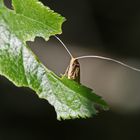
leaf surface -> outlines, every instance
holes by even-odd
[[[95,104],[99,105],[104,109],[108,108],[108,106],[102,98],[94,93],[92,90],[65,77],[60,78],[42,64],[28,46],[27,47],[26,41],[34,40],[35,37],[38,36],[45,38],[45,40],[48,40],[50,36],[62,33],[61,28],[62,24],[65,20],[65,18],[51,10],[38,1],[36,0],[13,0],[13,4],[14,10],[11,10],[5,7],[2,0],[0,0],[0,74],[6,77],[11,81],[17,86],[21,86],[28,87],[32,89],[37,93],[39,97],[47,100],[55,108],[57,115],[57,119],[65,119],[76,118],[83,117],[81,118],[90,117],[97,112],[95,108]]]

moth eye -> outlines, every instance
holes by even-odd
[[[75,66],[77,64],[73,63],[72,66]]]

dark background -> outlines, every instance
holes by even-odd
[[[106,63],[102,63],[94,60],[90,62],[85,60],[86,65],[82,66],[84,73],[82,82],[95,89],[95,91],[103,96],[108,102],[110,106],[110,111],[102,112],[90,119],[69,120],[60,122],[56,120],[56,115],[53,107],[49,105],[47,101],[38,98],[38,97],[34,92],[29,89],[16,87],[10,82],[6,78],[0,77],[0,140],[15,140],[42,139],[62,139],[67,140],[78,139],[85,140],[83,139],[110,140],[136,140],[140,139],[140,92],[139,85],[140,74],[127,70],[122,69],[117,65]],[[139,37],[140,33],[140,1],[136,0],[118,0],[114,1],[110,0],[73,0],[69,1],[63,0],[44,0],[43,3],[52,9],[66,17],[67,19],[63,26],[63,35],[60,36],[63,41],[67,44],[70,49],[75,55],[92,54],[101,54],[115,58],[129,60],[128,63],[140,68],[140,41]],[[40,47],[47,44],[42,38],[36,38],[35,42],[29,43],[32,49],[42,61],[47,66],[58,74],[63,72],[67,63],[63,67],[62,60],[66,59],[62,48],[57,49],[56,45],[60,44],[55,39],[51,38],[47,47]],[[6,0],[6,4],[8,4],[9,0]],[[88,71],[90,71],[90,75],[87,75]]]

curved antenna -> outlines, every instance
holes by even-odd
[[[91,55],[87,56],[81,56],[74,59],[78,59],[91,58],[95,58],[105,60],[114,62],[119,64],[123,66],[133,70],[136,71],[140,72],[140,69],[138,69],[134,67],[128,65],[124,63],[114,59],[106,57],[100,56],[95,56],[97,55],[93,56],[95,55]]]
[[[62,45],[70,56],[72,58],[74,58],[72,54],[68,49],[61,39],[55,35],[54,36]]]

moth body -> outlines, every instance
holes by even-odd
[[[69,65],[66,70],[65,74],[64,75],[69,79],[71,79],[79,83],[80,83],[80,65],[77,59],[73,58],[72,58]]]

